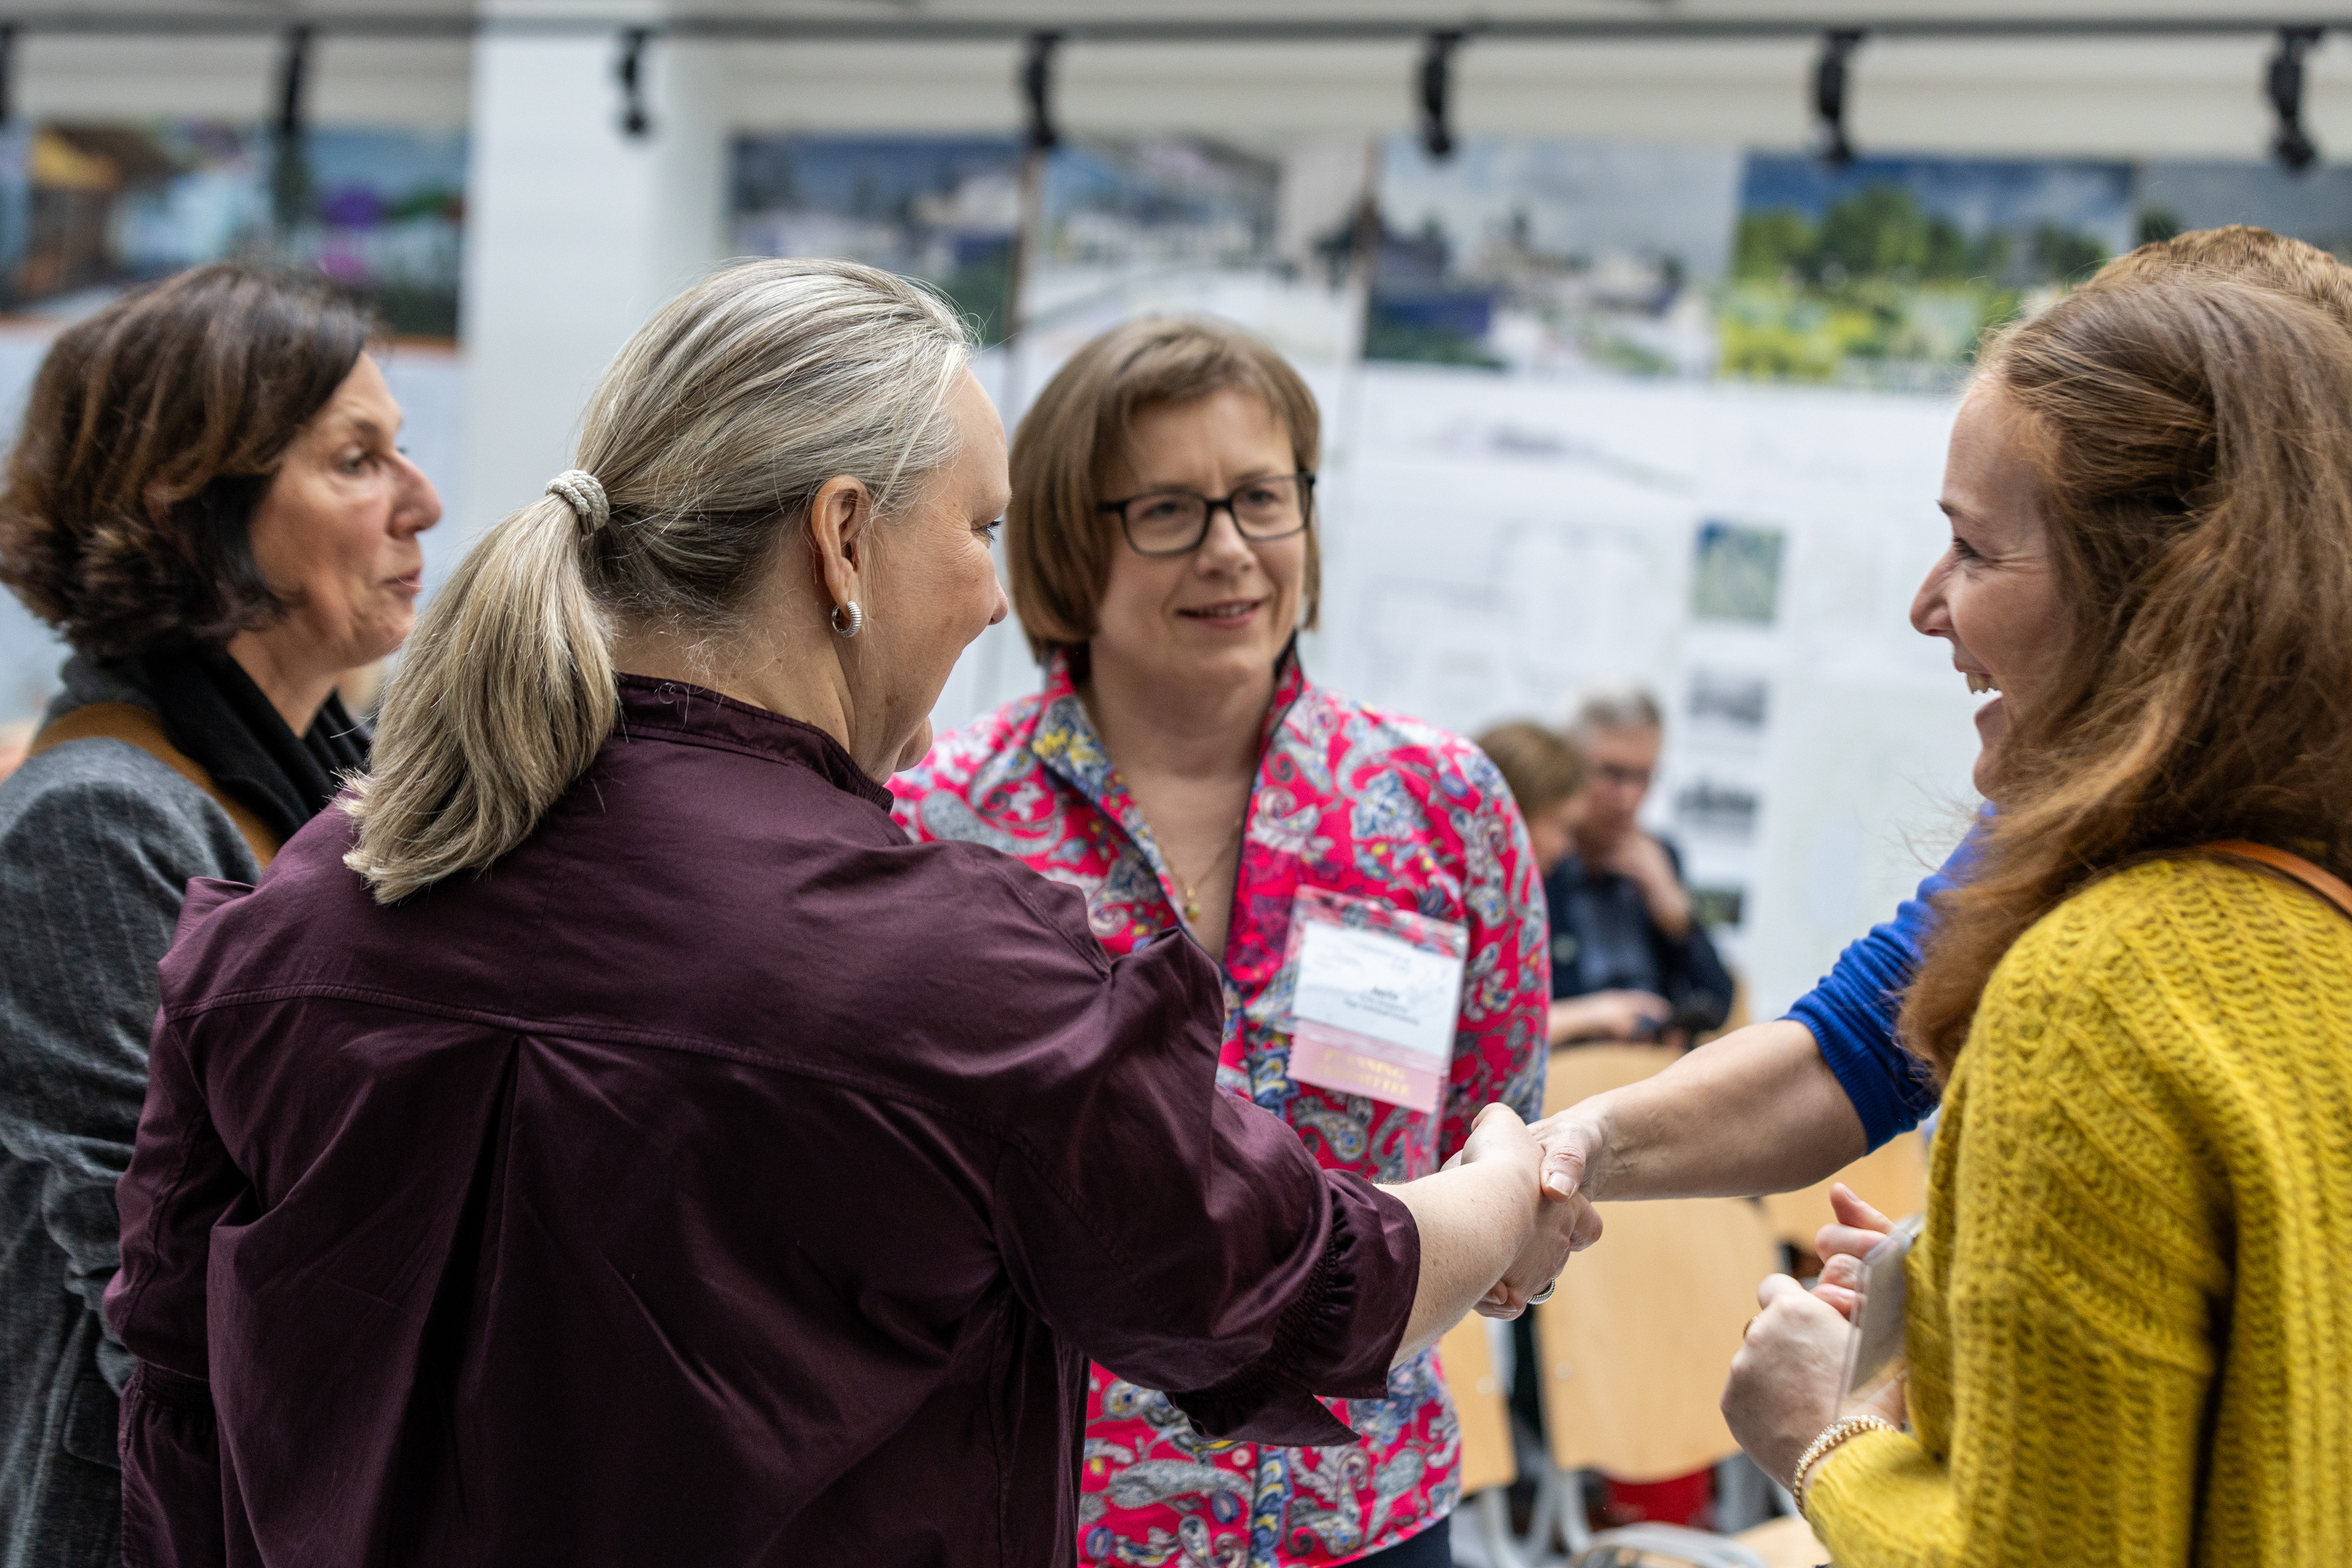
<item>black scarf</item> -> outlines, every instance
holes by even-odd
[[[153,697],[166,736],[173,746],[206,769],[222,788],[253,809],[283,841],[327,806],[341,788],[341,774],[368,768],[370,736],[331,692],[305,734],[298,738],[254,680],[220,647],[199,645],[141,654],[125,661],[130,677]]]

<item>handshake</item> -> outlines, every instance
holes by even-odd
[[[1603,1226],[1582,1188],[1588,1149],[1587,1129],[1569,1121],[1567,1111],[1528,1125],[1506,1104],[1489,1103],[1476,1117],[1465,1146],[1444,1163],[1446,1171],[1488,1163],[1518,1168],[1525,1177],[1512,1188],[1523,1194],[1515,1215],[1524,1230],[1508,1268],[1475,1304],[1475,1310],[1489,1318],[1516,1319],[1528,1307],[1547,1300],[1570,1256],[1597,1242]]]

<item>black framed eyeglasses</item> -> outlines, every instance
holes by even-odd
[[[1250,479],[1226,497],[1213,498],[1185,490],[1159,490],[1098,505],[1099,511],[1118,515],[1129,546],[1145,556],[1172,556],[1191,553],[1205,541],[1215,510],[1226,510],[1243,537],[1254,542],[1278,540],[1301,532],[1309,521],[1316,475],[1309,471]]]

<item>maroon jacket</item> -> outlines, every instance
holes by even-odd
[[[169,957],[136,1155],[120,1187],[123,1260],[106,1308],[142,1365],[122,1404],[127,1563],[256,1564],[1046,1564],[1069,1563],[1087,1356],[1173,1398],[1203,1431],[1286,1444],[1346,1442],[1348,1430],[1308,1394],[1380,1398],[1416,1284],[1419,1239],[1403,1206],[1355,1176],[1323,1172],[1285,1124],[1214,1087],[1221,990],[1213,963],[1181,937],[1110,963],[1088,931],[1082,899],[982,847],[908,842],[879,788],[818,731],[691,687],[625,678],[622,729],[530,838],[499,864],[383,910],[342,862],[351,824],[331,810],[291,840],[257,889],[196,883]]]

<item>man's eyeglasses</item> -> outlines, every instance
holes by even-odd
[[[1307,526],[1316,476],[1309,471],[1251,479],[1224,498],[1213,498],[1184,490],[1161,490],[1100,504],[1098,510],[1118,515],[1128,544],[1145,556],[1175,556],[1192,552],[1205,541],[1214,512],[1227,510],[1243,537],[1255,542],[1278,540],[1302,531]]]

